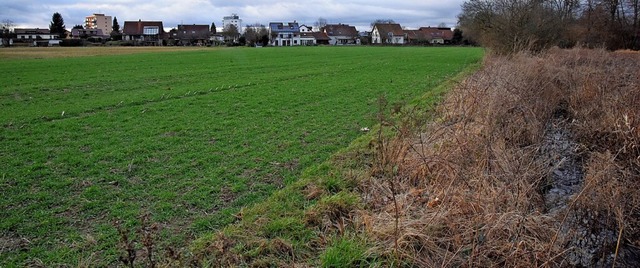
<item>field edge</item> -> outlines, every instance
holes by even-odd
[[[371,256],[367,251],[372,245],[359,229],[363,228],[348,219],[356,217],[357,210],[364,208],[357,190],[362,181],[371,178],[370,170],[380,133],[387,139],[399,135],[398,131],[389,126],[391,122],[409,124],[412,132],[418,132],[425,122],[431,120],[431,112],[449,90],[481,67],[482,59],[478,62],[469,64],[459,73],[401,107],[388,107],[383,98],[379,99],[381,109],[392,109],[392,115],[381,119],[378,124],[356,139],[347,147],[335,153],[327,161],[310,167],[304,170],[299,180],[274,193],[264,201],[241,210],[236,216],[238,220],[219,231],[201,236],[192,243],[188,251],[192,253],[195,261],[203,266],[256,266],[261,267],[297,264],[317,266],[348,267],[357,264],[376,263],[377,256]]]

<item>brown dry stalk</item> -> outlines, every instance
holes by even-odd
[[[379,156],[371,174],[385,174],[389,180],[368,179],[360,189],[366,189],[365,197],[391,196],[388,198],[363,198],[370,209],[366,232],[377,244],[371,250],[392,260],[402,259],[416,266],[525,266],[554,267],[572,264],[571,234],[559,239],[557,233],[561,229],[568,234],[576,233],[562,217],[585,218],[598,229],[619,231],[617,244],[603,246],[591,260],[594,265],[614,262],[618,265],[628,265],[640,262],[629,258],[630,243],[639,243],[640,231],[640,165],[640,149],[636,142],[640,140],[640,55],[581,49],[564,50],[554,49],[542,55],[519,54],[508,58],[488,56],[482,69],[457,85],[444,100],[424,133],[412,135],[406,129],[394,140],[387,140],[379,133]],[[551,184],[552,174],[564,160],[544,150],[544,139],[551,134],[548,127],[555,118],[564,118],[566,130],[578,148],[569,148],[579,161],[584,179],[583,186],[558,213],[550,213],[544,198]],[[616,254],[618,250],[622,253],[615,260],[600,257]]]

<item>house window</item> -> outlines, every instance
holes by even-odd
[[[146,35],[157,35],[159,32],[159,27],[157,26],[144,26],[143,30],[143,34]]]

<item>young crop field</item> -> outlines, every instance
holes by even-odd
[[[219,229],[235,220],[234,214],[244,207],[264,199],[277,189],[297,180],[303,170],[321,162],[362,134],[361,128],[374,126],[378,98],[384,96],[391,104],[403,104],[423,94],[483,57],[483,49],[471,48],[328,47],[294,48],[249,48],[160,51],[77,57],[41,56],[26,58],[13,57],[11,48],[0,50],[0,192],[0,267],[45,264],[114,266],[118,264],[119,227],[132,230],[144,215],[160,226],[160,245],[184,246],[201,234]]]

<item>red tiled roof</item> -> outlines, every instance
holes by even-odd
[[[326,41],[330,40],[330,39],[326,33],[322,32],[312,32],[312,33],[316,40],[320,41],[321,40],[326,40]]]
[[[138,20],[140,21],[125,21],[123,28],[123,34],[126,35],[141,35],[143,34],[143,30],[145,26],[155,26],[159,27],[159,30],[160,34],[165,34],[162,21],[144,21]]]
[[[429,37],[431,37],[428,39],[438,38],[442,38],[445,40],[452,40],[453,38],[453,31],[449,28],[439,28],[425,27],[421,27],[419,30]]]
[[[374,25],[374,28],[377,28],[380,35],[381,36],[388,36],[390,32],[394,36],[403,36],[404,32],[400,24],[392,23],[379,23]]]
[[[405,36],[406,36],[408,40],[428,40],[430,39],[426,34],[425,32],[418,30],[404,30]]]

